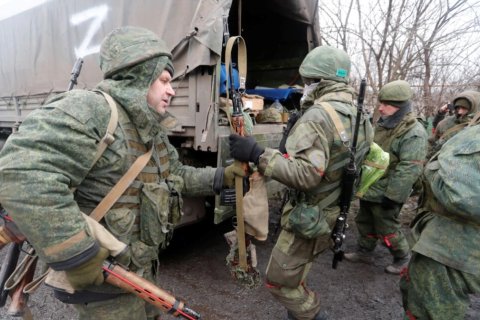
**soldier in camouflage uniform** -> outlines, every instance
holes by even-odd
[[[300,73],[306,85],[301,102],[302,115],[289,132],[285,146],[286,154],[270,148],[262,149],[253,138],[230,135],[230,148],[232,157],[241,161],[248,161],[256,163],[260,172],[290,187],[290,198],[283,210],[281,221],[282,230],[272,252],[266,272],[266,284],[269,291],[288,311],[288,319],[312,320],[326,319],[327,315],[321,308],[319,297],[307,287],[306,278],[315,257],[331,246],[330,236],[332,228],[339,213],[338,201],[341,189],[340,185],[343,169],[349,161],[349,150],[347,146],[352,137],[356,116],[356,109],[353,102],[354,90],[348,84],[351,63],[349,57],[344,51],[329,46],[320,46],[311,51],[305,58],[300,67]],[[361,118],[356,159],[359,166],[367,152],[373,137],[373,130],[366,116]],[[305,210],[314,213],[315,222],[311,227],[317,231],[312,233],[305,232],[293,217]]]
[[[89,214],[133,164],[137,158],[153,148],[153,154],[146,166],[101,221],[108,230],[128,246],[121,260],[131,270],[150,281],[154,281],[160,248],[167,245],[175,224],[180,220],[181,196],[212,195],[224,185],[233,183],[234,173],[241,176],[243,171],[233,167],[223,168],[196,168],[180,164],[176,150],[169,142],[166,131],[173,119],[166,110],[175,93],[170,83],[174,72],[170,54],[164,42],[149,30],[135,27],[122,27],[111,32],[102,43],[99,62],[105,78],[94,89],[104,91],[116,101],[118,112],[118,125],[113,135],[114,139],[97,162],[93,165],[98,143],[105,134],[111,113],[109,105],[103,95],[93,91],[73,90],[56,96],[24,120],[18,131],[10,136],[0,155],[0,201],[32,244],[41,259],[54,270],[65,271],[69,281],[76,290],[73,295],[55,289],[55,295],[62,301],[74,304],[82,319],[152,319],[159,310],[147,310],[144,301],[115,287],[104,283],[101,266],[108,253],[89,233],[81,212]]]
[[[442,145],[466,126],[476,112],[480,110],[480,92],[468,90],[457,95],[453,100],[454,114],[447,117],[438,123],[434,133],[429,139],[430,149],[427,158],[429,158],[439,151]]]
[[[399,214],[402,206],[412,192],[412,187],[421,174],[427,149],[427,134],[425,129],[417,120],[411,109],[411,102],[412,92],[409,84],[401,79],[389,83],[382,87],[378,98],[380,102],[379,111],[382,116],[377,124],[374,140],[382,149],[390,154],[390,162],[386,172],[383,177],[369,188],[360,201],[360,210],[355,219],[359,234],[357,252],[345,253],[345,259],[354,262],[362,262],[369,263],[373,262],[373,252],[379,239],[385,244],[393,256],[393,263],[384,268],[387,273],[398,274],[408,262],[410,256],[408,243],[400,228]]]
[[[480,125],[477,124],[464,129],[444,144],[439,153],[427,162],[422,178],[424,187],[423,200],[419,207],[418,214],[412,222],[412,233],[415,243],[412,249],[413,255],[406,272],[402,274],[400,284],[405,312],[404,320],[425,319],[434,319],[463,320],[469,304],[469,294],[480,294],[480,212],[478,208],[480,204]]]

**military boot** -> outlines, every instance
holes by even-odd
[[[344,256],[345,260],[356,263],[359,262],[369,264],[373,264],[374,260],[373,253],[373,251],[368,251],[368,250],[361,247],[359,247],[356,252],[345,253]]]
[[[319,311],[312,320],[328,320],[328,314],[324,311]],[[287,315],[287,320],[296,320],[296,319],[288,310]]]
[[[385,267],[385,272],[391,274],[400,274],[403,269],[407,267],[409,261],[411,256],[409,252],[406,256],[399,258],[394,258],[393,263]]]

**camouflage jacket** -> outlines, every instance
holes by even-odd
[[[322,105],[326,103],[330,104],[338,115],[351,142],[352,136],[352,130],[355,123],[356,109],[353,103],[353,89],[345,84],[322,80],[321,84],[325,82],[325,86],[319,87],[310,94],[302,105],[303,114],[293,127],[288,136],[286,143],[287,156],[282,155],[278,150],[267,148],[260,158],[259,163],[259,170],[266,175],[274,179],[304,195],[304,201],[310,204],[319,204],[327,198],[326,210],[338,213],[338,197],[340,193],[340,186],[343,170],[349,159],[349,152],[341,140],[332,119]],[[367,118],[361,117],[356,158],[358,164],[360,164],[368,150],[373,138],[373,130]],[[287,205],[285,212],[292,208]]]
[[[411,193],[412,187],[420,175],[422,170],[427,150],[427,134],[425,129],[416,119],[413,113],[407,113],[398,125],[391,129],[378,126],[375,131],[375,135],[374,140],[382,149],[390,154],[390,163],[383,177],[370,187],[363,197],[364,200],[380,203],[384,195],[397,203],[404,203]]]
[[[429,139],[429,150],[427,158],[429,158],[439,151],[441,147],[445,142],[456,134],[467,125],[477,111],[479,111],[480,99],[480,93],[472,91],[467,91],[463,93],[456,96],[455,99],[459,99],[462,98],[468,100],[472,106],[467,115],[459,119],[454,115],[448,116],[441,120],[436,127],[435,131]]]
[[[98,249],[96,242],[87,232],[85,222],[81,215],[79,204],[76,200],[81,199],[82,208],[93,209],[130,167],[134,159],[129,154],[130,147],[126,138],[125,130],[136,130],[141,138],[140,143],[147,145],[163,143],[166,147],[166,153],[156,171],[160,179],[166,171],[179,176],[185,181],[181,195],[213,195],[212,188],[215,168],[196,168],[182,165],[178,158],[177,150],[169,143],[164,126],[145,103],[126,104],[128,97],[135,97],[134,93],[125,88],[118,91],[113,80],[104,80],[99,87],[113,96],[127,114],[134,128],[117,127],[114,135],[115,141],[110,145],[96,164],[92,166],[98,143],[105,133],[110,116],[110,109],[103,96],[90,91],[74,90],[57,96],[43,107],[29,115],[22,124],[17,132],[11,135],[0,154],[0,202],[11,215],[21,230],[34,246],[41,258],[57,270],[68,269],[89,259]],[[77,188],[77,193],[73,193],[70,188]]]
[[[480,124],[463,130],[446,142],[438,155],[433,158],[426,164],[423,176],[424,191],[423,200],[420,206],[419,213],[412,223],[412,233],[416,242],[412,250],[431,258],[445,265],[458,270],[476,275],[480,275],[480,249],[478,245],[480,241],[480,215],[478,209],[480,189],[479,181],[480,177],[480,142],[478,138],[480,134]]]

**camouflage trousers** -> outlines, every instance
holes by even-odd
[[[393,256],[399,258],[404,257],[410,250],[408,243],[400,228],[399,216],[402,205],[395,206],[395,207],[386,209],[379,204],[367,201],[360,201],[360,209],[355,219],[356,224],[359,232],[359,237],[358,242],[359,246],[369,251],[373,251],[375,248],[379,240],[385,244]]]
[[[410,261],[407,272],[403,273],[400,281],[400,285],[405,313],[404,320],[411,320],[417,319],[422,320],[432,319],[437,320],[463,320],[467,309],[469,305],[469,294],[473,294],[480,293],[480,276],[466,273],[446,266],[434,260],[420,254],[414,253]]]
[[[314,292],[307,288],[306,279],[314,259],[318,254],[322,252],[330,246],[330,234],[314,239],[310,240],[298,237],[293,233],[286,230],[282,230],[274,247],[266,271],[266,286],[269,291],[296,319],[303,320],[309,320],[313,319],[320,309],[320,302],[318,297]]]

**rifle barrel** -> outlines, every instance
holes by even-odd
[[[71,73],[71,77],[67,90],[68,91],[72,90],[75,85],[77,84],[77,80],[80,74],[82,67],[83,63],[83,59],[82,58],[78,58],[75,63],[72,69]]]

